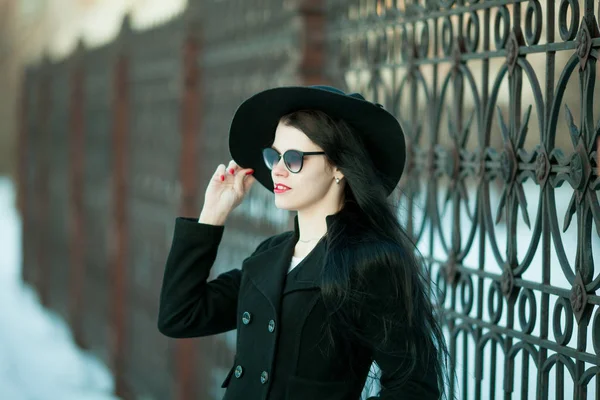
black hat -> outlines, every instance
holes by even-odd
[[[280,118],[295,111],[304,110],[320,110],[334,118],[339,118],[350,124],[361,137],[372,160],[382,179],[388,194],[392,192],[398,183],[403,171],[405,160],[405,144],[403,131],[397,119],[380,105],[365,100],[363,96],[357,93],[347,94],[340,90],[329,86],[302,86],[273,88],[255,94],[240,105],[233,118],[230,130],[229,143],[231,157],[241,168],[254,168],[254,176],[267,190],[274,191],[271,173],[263,161],[262,149],[272,145]]]

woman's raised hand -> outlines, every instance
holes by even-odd
[[[205,193],[205,199],[203,208],[198,222],[216,225],[223,225],[227,217],[241,202],[250,189],[256,179],[251,175],[254,171],[248,168],[244,169],[231,160],[226,168],[224,164],[220,164],[211,178]]]

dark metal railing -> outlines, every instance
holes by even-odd
[[[327,83],[360,93],[394,113],[405,128],[408,151],[406,170],[395,196],[399,216],[427,261],[433,290],[452,356],[452,390],[463,399],[583,399],[600,398],[600,227],[598,134],[600,130],[596,77],[600,40],[597,9],[591,0],[493,0],[335,0],[301,1],[191,1],[185,14],[159,27],[137,32],[126,19],[117,40],[94,50],[80,45],[68,59],[31,66],[25,74],[21,114],[19,206],[23,217],[24,280],[36,288],[43,303],[68,320],[78,343],[104,360],[115,373],[118,394],[124,398],[221,398],[220,384],[235,351],[235,332],[201,340],[171,341],[158,334],[155,325],[157,298],[175,215],[197,216],[208,178],[219,163],[228,161],[227,128],[238,103],[256,91],[276,85]],[[288,213],[276,210],[266,192],[257,186],[229,221],[213,274],[238,266],[262,238],[291,227]]]

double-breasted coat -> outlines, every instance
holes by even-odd
[[[284,399],[289,400],[359,400],[371,364],[374,359],[382,370],[380,399],[436,399],[440,397],[434,372],[419,368],[397,389],[387,389],[396,381],[392,372],[398,364],[398,360],[376,350],[376,346],[360,345],[352,346],[351,355],[339,346],[329,347],[324,331],[327,310],[321,298],[319,278],[327,246],[325,236],[314,248],[288,275],[288,269],[299,234],[297,216],[294,222],[294,230],[271,237],[260,244],[252,255],[244,260],[240,269],[232,269],[207,282],[225,227],[198,223],[196,219],[176,218],[172,245],[166,265],[160,299],[158,328],[164,335],[175,338],[200,337],[237,329],[236,351],[233,363],[222,384],[226,391],[224,400]],[[326,217],[328,227],[338,215],[334,214]]]

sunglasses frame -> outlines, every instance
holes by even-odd
[[[317,155],[323,155],[326,153],[322,151],[318,152],[304,152],[300,150],[290,149],[286,150],[283,154],[280,153],[272,147],[262,149],[263,159],[266,165],[265,154],[266,151],[273,151],[277,153],[279,158],[277,160],[274,165],[278,164],[283,157],[285,167],[289,172],[294,174],[298,173],[302,170],[304,162],[304,156]],[[290,152],[295,152],[301,155],[301,159],[300,157],[301,162],[299,170],[295,172],[291,170],[286,161],[285,160],[285,154]],[[273,169],[267,165],[267,166],[271,171]]]

